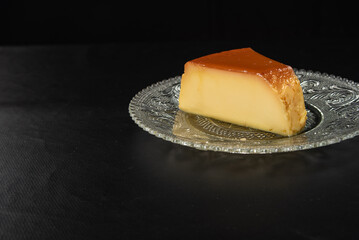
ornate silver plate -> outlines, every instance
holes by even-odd
[[[227,123],[201,116],[186,113],[178,109],[178,99],[180,88],[180,76],[161,81],[144,89],[134,96],[129,105],[129,112],[132,118],[141,128],[158,137],[175,143],[204,150],[220,151],[234,153],[244,153],[248,154],[284,152],[308,149],[336,143],[359,135],[359,84],[347,79],[323,73],[301,70],[295,70],[296,74],[300,80],[303,90],[308,117],[305,129],[296,136],[286,137],[271,133]]]

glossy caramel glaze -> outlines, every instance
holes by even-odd
[[[283,84],[292,84],[294,80],[295,84],[299,84],[299,82],[290,66],[281,63],[264,56],[256,52],[250,48],[241,48],[243,49],[238,49],[221,52],[212,54],[205,56],[189,61],[190,63],[197,64],[204,67],[236,72],[244,73],[255,74],[267,80],[269,84],[280,92],[283,88]]]

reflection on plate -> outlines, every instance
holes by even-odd
[[[175,143],[200,149],[236,153],[269,153],[295,151],[329,145],[359,135],[359,84],[343,78],[321,73],[303,70],[295,70],[296,74],[300,80],[304,95],[308,117],[305,128],[300,134],[290,137],[284,137],[276,134],[223,122],[205,117],[186,113],[178,109],[178,100],[181,76],[162,81],[148,87],[137,94],[130,102],[129,111],[132,118],[143,129],[156,136]]]

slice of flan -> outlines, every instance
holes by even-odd
[[[200,115],[243,126],[254,128],[287,136],[291,136],[296,134],[302,130],[305,125],[306,119],[306,113],[302,89],[299,81],[291,67],[266,57],[256,52],[250,48],[243,48],[208,55],[186,62],[181,81],[181,88],[179,98],[179,108],[186,112]]]

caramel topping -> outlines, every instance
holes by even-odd
[[[205,67],[218,69],[228,71],[255,74],[267,80],[267,82],[280,92],[284,82],[290,83],[289,79],[293,77],[294,73],[291,67],[271,59],[260,54],[256,52],[250,48],[242,48],[233,50],[216,53],[201,57],[190,61],[191,62]]]

